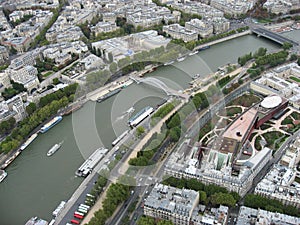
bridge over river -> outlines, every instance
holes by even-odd
[[[261,36],[271,40],[280,44],[283,45],[285,42],[290,43],[294,45],[299,45],[299,43],[295,41],[281,35],[277,33],[275,33],[271,31],[261,27],[256,27],[251,29],[253,34],[254,33],[257,34],[259,36]]]
[[[150,77],[142,78],[130,76],[129,78],[138,84],[140,83],[144,83],[152,86],[162,90],[163,91],[169,96],[176,96],[180,97],[184,99],[188,99],[189,97],[189,95],[183,93],[183,92],[175,90],[169,87],[162,81],[154,77]]]

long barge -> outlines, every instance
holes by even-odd
[[[124,131],[118,138],[117,138],[112,142],[112,146],[114,146],[122,140],[129,132],[129,130]]]
[[[61,121],[62,120],[62,116],[57,116],[55,117],[50,121],[43,126],[42,127],[40,130],[41,133],[45,133],[46,132]]]
[[[97,164],[105,155],[108,151],[109,150],[102,147],[94,151],[89,157],[78,169],[75,173],[77,176],[86,177],[91,173],[93,169]]]
[[[38,134],[36,133],[35,133],[32,135],[21,145],[20,150],[22,151],[26,148],[37,138]]]
[[[80,109],[81,107],[82,109],[83,104],[78,104],[70,106],[66,109],[65,110],[62,114],[63,115],[68,115]]]
[[[16,159],[19,155],[21,152],[21,151],[19,148],[10,158],[6,160],[4,164],[2,165],[1,169],[4,169],[14,161],[14,159]]]
[[[136,126],[152,113],[155,110],[152,107],[148,106],[147,106],[132,117],[130,118],[128,122],[131,127],[132,127]]]
[[[122,89],[120,88],[118,88],[105,94],[97,99],[98,104],[99,103],[113,96],[114,95],[118,94]]]
[[[8,173],[4,170],[0,170],[0,183],[6,178],[7,174]]]
[[[65,206],[66,202],[65,201],[61,201],[57,208],[52,212],[52,215],[55,217],[57,217],[61,212]]]

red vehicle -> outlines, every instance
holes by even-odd
[[[83,219],[83,216],[76,214],[74,214],[74,217],[79,219]]]
[[[80,224],[80,222],[74,219],[73,218],[70,222],[73,224]]]
[[[243,154],[246,155],[252,156],[252,153],[251,152],[243,151]]]

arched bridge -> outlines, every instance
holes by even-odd
[[[253,33],[257,34],[258,36],[262,36],[269,39],[282,45],[286,42],[290,43],[294,45],[297,45],[300,44],[295,41],[281,35],[277,33],[275,33],[271,31],[264,28],[259,27],[259,28],[256,27],[251,29]]]
[[[131,79],[137,83],[137,84],[141,83],[145,83],[152,86],[162,90],[169,96],[177,96],[186,99],[190,97],[186,94],[181,93],[178,91],[170,88],[162,81],[158,79],[153,77],[141,78],[130,76],[130,80]]]

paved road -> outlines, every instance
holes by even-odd
[[[99,175],[97,173],[93,175],[89,181],[85,186],[85,187],[82,191],[78,197],[75,201],[72,201],[72,197],[69,201],[68,204],[72,203],[67,212],[58,224],[60,225],[64,225],[69,222],[70,224],[70,220],[74,219],[73,215],[75,211],[77,211],[79,205],[82,204],[86,204],[84,203],[86,195],[87,194],[91,191],[92,187],[93,189],[94,184],[97,180]]]

